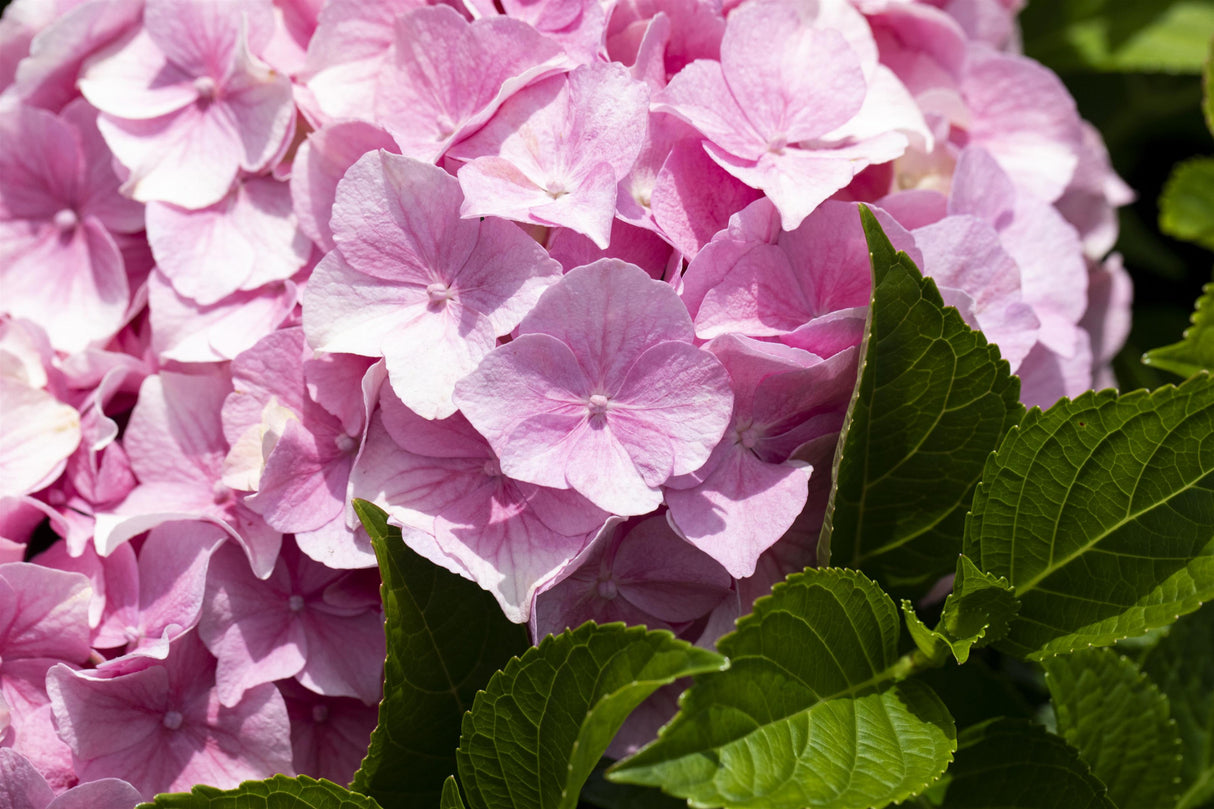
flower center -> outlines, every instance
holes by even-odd
[[[291,612],[297,613],[303,610],[305,603],[304,599],[301,595],[293,594],[288,598],[288,607]]]
[[[755,425],[750,425],[744,428],[739,428],[736,433],[736,441],[743,447],[748,450],[753,450],[761,437],[760,431]]]
[[[312,718],[314,722],[323,723],[328,720],[330,712],[328,706],[319,704],[312,707]]]
[[[64,208],[55,213],[52,219],[54,225],[60,232],[66,232],[75,228],[79,222],[79,218],[76,212],[69,208]]]
[[[209,76],[199,76],[194,79],[193,84],[194,88],[198,95],[198,101],[202,104],[208,104],[213,101],[217,90],[216,82]]]
[[[233,497],[233,493],[231,489],[221,481],[217,481],[213,487],[212,501],[216,505],[222,505],[230,501]]]
[[[429,305],[433,308],[441,308],[449,301],[455,298],[454,293],[448,285],[441,282],[435,282],[428,285],[426,289],[429,301]]]
[[[176,730],[181,727],[183,720],[183,716],[179,711],[171,710],[165,713],[163,717],[162,723],[164,727],[170,730]]]
[[[780,134],[773,137],[768,141],[767,148],[769,152],[776,154],[782,154],[783,151],[788,144],[787,137],[785,134]]]
[[[605,414],[610,407],[610,398],[602,394],[593,394],[588,399],[587,403],[588,411],[590,416],[600,416]]]
[[[346,454],[352,453],[358,447],[358,441],[353,437],[345,434],[341,434],[335,437],[334,442],[339,452]]]
[[[601,579],[596,586],[596,591],[599,597],[605,600],[612,600],[618,596],[619,592],[618,587],[614,580],[610,579]]]
[[[489,459],[484,462],[483,469],[484,474],[488,477],[495,478],[500,477],[502,473],[499,462],[494,459]]]

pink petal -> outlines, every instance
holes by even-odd
[[[377,119],[390,131],[404,154],[435,163],[451,144],[482,126],[506,99],[526,85],[560,69],[567,61],[553,42],[522,21],[503,18],[466,21],[450,7],[438,6],[416,10],[397,19],[394,63],[381,76],[376,93]],[[434,60],[434,53],[444,53],[443,59]]]

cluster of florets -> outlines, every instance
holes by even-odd
[[[507,615],[539,635],[590,619],[638,622],[709,643],[778,578],[813,561],[836,439],[855,380],[871,277],[856,203],[870,204],[896,246],[908,252],[970,323],[996,342],[1034,405],[1101,384],[1127,326],[1128,284],[1110,250],[1125,189],[1055,75],[1016,53],[1015,0],[382,0],[15,0],[0,23],[0,536],[0,779],[41,809],[66,790],[95,807],[125,807],[156,792],[298,771],[345,782],[356,767],[375,719],[384,649],[374,555],[348,504],[356,496],[382,505],[414,551],[491,591]]]

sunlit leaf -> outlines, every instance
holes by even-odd
[[[598,626],[591,623],[557,636],[549,636],[493,677],[465,717],[458,754],[460,780],[470,809],[513,807],[532,809],[574,809],[582,786],[628,715],[654,691],[678,678],[723,668],[725,658],[676,638],[669,632],[612,624]]]
[[[1197,74],[1202,70],[1214,25],[1214,2],[1208,0],[1095,0],[1040,0],[1029,4],[1020,17],[1026,54],[1056,70],[1143,71],[1179,72]]]
[[[1021,656],[1040,658],[1092,645],[1104,645],[1163,626],[1214,597],[1214,380],[1203,374],[1179,386],[1119,395],[1114,391],[1091,392],[1043,411],[1032,410],[990,459],[975,497],[966,535],[966,552],[983,571],[1008,579],[1022,605],[999,647]]]
[[[1159,205],[1159,225],[1161,231],[1175,238],[1195,243],[1207,249],[1214,250],[1214,158],[1198,157],[1179,164],[1174,168],[1161,194]]]
[[[278,775],[265,780],[244,782],[234,789],[224,790],[208,786],[196,786],[188,793],[158,794],[152,802],[140,804],[138,809],[274,809],[278,807],[291,807],[295,809],[380,809],[380,805],[372,798],[349,790],[328,781],[301,776],[294,778]]]
[[[731,659],[728,671],[700,677],[682,699],[680,712],[653,743],[609,770],[611,780],[655,786],[702,807],[802,808],[807,807],[865,808],[899,801],[920,792],[947,768],[956,741],[953,721],[934,691],[914,679],[901,680],[898,651],[899,623],[895,604],[877,585],[856,571],[833,568],[806,570],[777,585],[717,646]]]

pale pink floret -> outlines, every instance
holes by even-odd
[[[360,121],[343,121],[327,125],[311,133],[298,150],[292,165],[290,187],[293,206],[301,230],[324,251],[330,251],[335,246],[330,224],[338,184],[344,174],[363,154],[380,149],[399,154],[399,149],[389,134],[375,125]]]
[[[869,300],[871,284],[867,248],[855,204],[827,201],[791,232],[781,230],[781,218],[769,200],[759,200],[731,218],[729,229],[720,232],[692,261],[685,276],[682,296],[695,321],[697,337],[707,339],[733,332],[755,337],[789,335],[820,320],[832,323],[844,314],[861,323]],[[801,346],[820,356],[832,353],[815,346]]]
[[[888,130],[875,132],[866,122],[854,121],[863,109],[869,84],[863,58],[849,38],[857,37],[864,21],[845,4],[831,3],[801,7],[784,0],[765,0],[743,5],[730,15],[721,47],[721,61],[696,60],[673,78],[654,108],[680,116],[705,135],[707,152],[727,171],[749,185],[763,190],[779,208],[785,230],[793,230],[821,202],[845,185],[863,167],[895,158],[906,148],[907,139]],[[851,123],[856,132],[844,129]]]
[[[522,21],[546,37],[560,44],[571,58],[582,64],[590,64],[600,60],[603,56],[607,5],[597,0],[500,0],[501,7],[509,17]]]
[[[0,748],[0,805],[6,809],[129,809],[141,801],[141,795],[133,786],[118,778],[104,778],[80,784],[58,795],[53,791],[45,778],[26,757],[13,750]]]
[[[296,310],[299,294],[294,281],[274,282],[250,291],[236,292],[213,304],[204,306],[176,292],[162,272],[157,269],[150,277],[147,284],[153,348],[159,359],[190,363],[213,363],[232,359],[281,325]]]
[[[96,112],[81,100],[68,106],[60,116],[23,106],[0,114],[0,232],[0,284],[4,291],[0,311],[33,320],[43,326],[56,350],[75,351],[110,338],[123,324],[131,298],[122,255],[112,233],[137,231],[143,228],[142,207],[117,194],[118,180],[110,167],[111,157],[96,128]]]
[[[138,25],[143,7],[143,0],[29,0],[19,1],[9,6],[0,22],[0,78],[0,107],[23,104],[53,111],[60,110],[79,95],[77,79],[81,66],[89,57]],[[36,34],[29,44],[28,55],[22,55],[19,44],[8,37],[10,23],[15,22],[18,29],[23,10],[45,15],[37,24]],[[18,56],[24,56],[16,63],[11,85],[5,86],[9,59],[16,61]]]
[[[528,621],[534,593],[556,580],[609,517],[574,491],[542,487],[513,480],[503,475],[493,450],[460,413],[442,421],[428,422],[410,411],[385,389],[381,398],[381,409],[373,419],[367,443],[353,475],[354,494],[384,506],[394,523],[405,526],[405,541],[416,551],[474,581],[495,596],[510,621]]]
[[[729,370],[735,393],[734,415],[726,434],[706,464],[695,472],[668,481],[665,493],[671,524],[683,537],[721,563],[734,578],[752,576],[759,556],[787,532],[804,507],[810,475],[828,475],[828,469],[814,469],[795,453],[804,445],[820,437],[834,438],[842,426],[855,381],[857,349],[841,351],[826,361],[800,349],[725,334],[706,345]]]
[[[300,328],[288,328],[268,335],[231,363],[234,391],[225,398],[222,415],[225,435],[232,448],[224,459],[224,485],[255,493],[243,499],[246,505],[263,516],[270,526],[282,532],[314,531],[343,516],[347,480],[360,442],[361,420],[349,433],[340,420],[310,398],[305,380],[305,365],[314,359]]]
[[[303,267],[311,251],[311,244],[298,227],[288,186],[270,177],[250,177],[236,182],[223,199],[208,208],[191,210],[162,202],[149,203],[147,211],[147,236],[159,269],[179,294],[205,306],[213,304],[236,292],[254,290],[269,283],[288,279]]]
[[[691,630],[693,641],[697,622],[731,596],[732,579],[715,560],[678,537],[660,514],[605,527],[573,572],[537,598],[532,627],[535,639],[593,620],[600,623],[618,621],[655,628],[666,628],[681,633]]]
[[[72,750],[81,779],[118,776],[132,784],[148,801],[155,793],[184,791],[199,783],[229,790],[244,780],[265,778],[275,773],[293,774],[288,719],[282,698],[273,685],[265,684],[249,689],[239,703],[229,708],[221,705],[214,685],[215,661],[192,632],[174,641],[166,661],[109,676],[102,672],[75,672],[60,663],[46,675],[58,730]]]
[[[0,699],[11,723],[4,746],[11,747],[28,758],[57,791],[73,784],[70,753],[54,732],[45,682],[47,669],[63,661],[73,666],[83,664],[89,656],[88,613],[91,591],[88,579],[79,573],[59,571],[22,561],[0,565]]]
[[[273,34],[274,22],[271,0],[234,4],[220,0],[147,0],[142,27],[85,63],[80,80],[81,93],[103,113],[98,125],[119,162],[130,172],[122,190],[139,201],[161,200],[194,210],[222,200],[240,171],[264,171],[284,151],[293,129],[295,114],[290,81],[264,64],[255,56]]]
[[[212,554],[228,537],[223,530],[209,523],[178,521],[159,525],[151,530],[139,550],[136,564],[115,570],[107,564],[105,617],[98,628],[97,647],[125,646],[125,654],[164,660],[172,642],[196,626],[201,612],[208,565]],[[108,563],[117,553],[102,560]]]
[[[458,217],[462,196],[458,183],[441,168],[381,151],[364,155],[339,183],[332,226],[337,247],[317,265],[305,291],[303,323],[309,341],[315,349],[385,357],[392,387],[405,403],[426,418],[443,418],[455,411],[450,395],[457,380],[476,367],[476,363],[493,348],[496,338],[511,331],[561,270],[536,243],[513,224],[496,219],[463,221]]]
[[[284,698],[291,723],[291,738],[294,768],[298,773],[326,779],[341,784],[349,783],[360,766],[367,749],[372,731],[378,722],[377,706],[369,706],[353,698],[321,696],[292,680],[281,680],[277,685]]]
[[[644,143],[648,117],[648,87],[630,77],[622,66],[612,63],[597,63],[580,67],[568,75],[548,78],[511,97],[482,129],[450,150],[451,157],[468,161],[457,173],[465,198],[460,214],[466,217],[494,215],[536,224],[565,226],[586,234],[601,247],[607,246],[616,207],[617,185],[631,169]]]
[[[61,402],[46,390],[33,387],[22,380],[0,374],[0,411],[3,415],[4,427],[0,434],[0,497],[15,497],[36,492],[52,483],[64,469],[68,458],[79,445],[81,437],[80,415],[75,408]]]
[[[467,21],[449,6],[438,6],[410,12],[397,20],[393,59],[380,76],[375,102],[377,121],[392,134],[404,155],[435,163],[449,147],[484,124],[509,96],[536,80],[574,66],[556,44],[522,21],[500,18]]]
[[[266,525],[262,518],[242,503],[237,493],[223,483],[223,461],[229,447],[223,435],[220,413],[224,399],[232,389],[227,370],[204,366],[192,374],[166,372],[146,378],[122,440],[140,484],[115,508],[97,514],[95,545],[100,555],[108,555],[116,546],[157,525],[174,520],[207,520],[221,527],[243,547],[253,570],[261,577],[270,575],[281,543],[281,534]]]
[[[391,56],[397,17],[430,4],[424,0],[330,0],[320,12],[316,29],[308,45],[305,66],[297,80],[305,84],[313,99],[315,109],[308,109],[317,127],[343,119],[372,120],[376,85]]]
[[[288,541],[271,576],[262,582],[253,577],[242,555],[232,547],[217,551],[207,575],[206,599],[198,631],[203,641],[218,659],[216,678],[218,699],[225,706],[237,705],[252,687],[293,676],[311,690],[331,696],[350,696],[372,705],[380,698],[385,639],[374,588],[375,573],[334,571],[309,559]],[[345,591],[360,597],[350,600]]]
[[[602,509],[621,515],[645,514],[661,501],[660,486],[672,476],[693,471],[705,461],[725,430],[733,403],[727,373],[716,358],[692,345],[692,323],[673,289],[632,265],[606,258],[571,271],[547,291],[520,326],[515,340],[494,350],[456,388],[456,401],[473,426],[488,439],[508,476],[553,488],[573,488]]]

